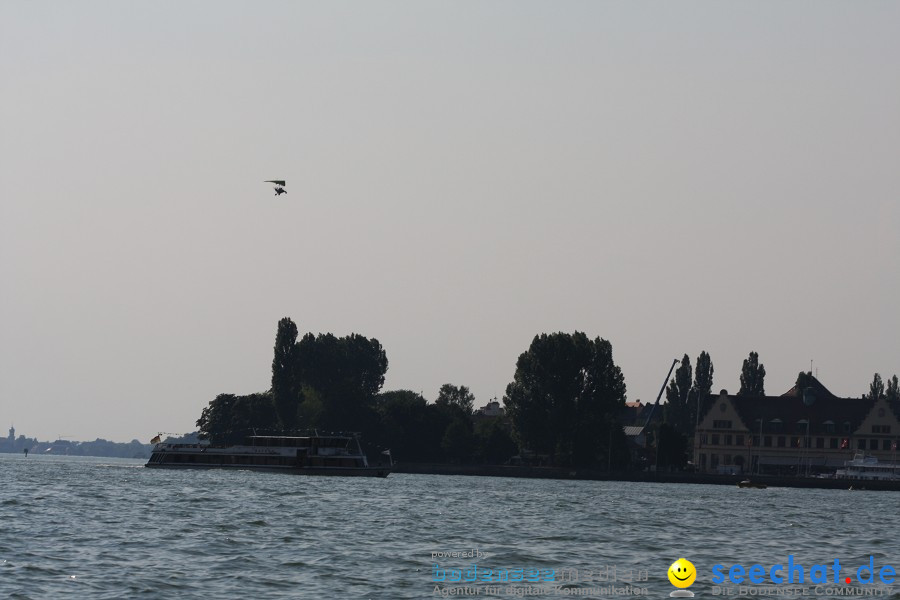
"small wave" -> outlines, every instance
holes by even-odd
[[[34,564],[26,564],[21,567],[21,570],[27,573],[36,574],[58,575],[62,575],[64,573],[58,569],[51,568],[39,566]]]
[[[287,561],[289,562],[285,562],[281,563],[281,566],[286,567],[304,567],[308,566],[308,564],[302,561]]]

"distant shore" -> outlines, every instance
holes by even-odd
[[[394,473],[478,476],[574,480],[617,481],[694,484],[731,485],[736,487],[738,483],[746,479],[772,487],[814,488],[823,489],[857,490],[900,491],[900,481],[857,480],[757,475],[753,476],[705,474],[696,473],[608,472],[595,470],[552,467],[540,467],[493,465],[456,465],[429,463],[397,463],[394,468]]]

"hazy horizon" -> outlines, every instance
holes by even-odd
[[[628,399],[653,402],[673,358],[709,351],[715,368],[714,388],[737,392],[742,361],[755,350],[766,367],[766,393],[781,394],[812,364],[823,384],[840,397],[865,394],[875,372],[900,375],[900,167],[900,70],[900,4],[885,2],[714,3],[548,2],[216,3],[201,0],[183,3],[0,3],[0,218],[0,426],[31,437],[147,441],[158,432],[190,432],[203,407],[218,394],[267,390],[277,321],[289,315],[303,332],[359,333],[380,340],[390,361],[384,390],[411,388],[433,401],[442,383],[470,386],[479,407],[502,393],[535,334],[577,330],[609,340],[628,387]],[[269,179],[286,179],[288,194],[275,197]]]

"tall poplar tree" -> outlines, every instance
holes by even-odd
[[[898,382],[898,378],[895,374],[888,382],[886,391],[885,395],[888,400],[892,402],[896,402],[900,401],[900,382]]]
[[[885,388],[884,383],[879,373],[874,373],[873,382],[871,383],[869,392],[865,397],[871,400],[877,400],[885,397]]]
[[[740,381],[740,389],[737,395],[760,397],[765,395],[764,386],[765,370],[764,365],[760,364],[758,358],[758,353],[750,351],[748,359],[744,359]]]
[[[295,323],[288,317],[284,317],[279,321],[277,330],[272,367],[272,376],[271,387],[273,400],[277,416],[282,427],[286,429],[292,429],[296,426],[298,398],[298,391],[295,377],[297,353],[297,343],[298,329]]]
[[[666,408],[666,416],[668,421],[679,433],[686,434],[690,431],[690,417],[691,413],[688,402],[692,383],[692,372],[689,355],[684,354],[681,364],[675,371],[675,376],[670,382],[666,392],[667,403]]]

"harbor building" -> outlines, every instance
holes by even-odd
[[[795,386],[780,396],[757,397],[732,395],[723,389],[718,395],[709,395],[702,404],[698,429],[694,438],[693,462],[701,472],[738,474],[756,474],[811,475],[834,472],[857,453],[873,456],[883,462],[896,462],[900,432],[900,405],[883,398],[841,398],[834,395],[814,377],[810,377],[808,386],[802,391]]]

